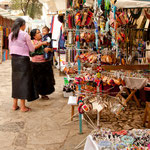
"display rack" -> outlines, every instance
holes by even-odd
[[[80,37],[80,33],[84,32],[88,33],[89,32],[95,33],[95,46],[97,58],[97,61],[93,63],[93,68],[91,66],[91,70],[94,68],[94,71],[97,72],[96,76],[99,77],[97,84],[101,84],[99,80],[102,80],[101,75],[103,75],[103,70],[107,72],[108,71],[114,70],[119,71],[117,70],[123,71],[132,70],[130,71],[146,70],[150,70],[150,64],[138,64],[132,65],[127,62],[129,54],[133,51],[134,51],[132,47],[133,45],[133,41],[134,37],[136,37],[139,31],[141,31],[139,32],[146,30],[147,32],[147,28],[142,28],[141,25],[139,29],[134,28],[130,28],[126,22],[119,26],[121,27],[115,29],[115,24],[113,29],[114,33],[112,31],[111,35],[107,34],[108,31],[106,32],[103,26],[103,18],[101,21],[101,9],[100,11],[101,4],[98,4],[100,1],[95,0],[93,5],[94,11],[94,17],[93,15],[94,23],[94,29],[82,29],[78,26],[75,27],[77,28],[73,28],[69,29],[67,25],[65,29],[70,33],[70,35],[74,33],[75,32],[79,39]],[[101,57],[103,53],[103,52],[107,51],[103,48],[108,47],[109,47],[110,50],[110,46],[108,45],[103,46],[103,44],[98,44],[102,41],[100,41],[101,36],[105,36],[106,34],[107,40],[111,38],[111,53],[115,52],[116,58],[120,60],[119,62],[113,63],[107,63],[104,65],[101,63],[102,61]],[[73,38],[69,38],[70,42],[69,41],[68,47],[74,47],[76,50],[78,54],[78,61],[77,59],[78,67],[78,73],[77,75],[82,81],[81,76],[84,78],[83,71],[83,69],[81,74],[81,69],[83,66],[84,62],[81,61],[79,57],[81,56],[81,53],[84,54],[84,52],[92,52],[93,50],[89,48],[85,49],[80,46],[80,40],[76,41],[77,45],[76,46],[72,44]],[[89,94],[96,96],[97,96],[97,100],[100,97],[104,97],[108,94],[102,94],[105,92],[99,89],[101,88],[97,85],[97,93],[95,94],[89,92]],[[82,121],[81,119],[82,113],[79,113],[79,132],[82,133]],[[81,93],[82,95],[82,84],[78,83],[78,95],[79,97]],[[114,10],[114,6],[111,8],[106,8],[106,10],[104,10],[107,15],[106,19],[108,19],[108,13],[108,9],[112,9],[112,11],[116,11],[118,9]],[[121,18],[123,14],[123,10],[119,10],[120,15],[116,14]],[[99,112],[97,115],[97,126],[99,126]],[[131,35],[129,37],[129,32],[131,34],[135,32],[136,32],[132,38],[133,39],[130,39]],[[123,52],[123,56],[124,62],[126,59],[126,64],[123,64],[122,59],[122,51]],[[138,37],[139,39],[144,36],[143,31],[141,37]],[[106,0],[105,2],[106,4],[111,1]],[[134,19],[130,17],[127,19],[131,20]],[[135,96],[135,91],[132,96],[136,97]],[[99,23],[97,19],[99,16]],[[111,3],[108,7],[112,6]],[[109,30],[111,30],[111,27],[109,27]],[[88,63],[86,57],[86,63]],[[123,37],[118,37],[121,35]],[[135,48],[137,46],[137,42],[136,44]],[[69,55],[68,59],[71,56]],[[70,11],[74,11],[73,9]],[[132,21],[135,22],[135,20]],[[122,35],[120,34],[123,33]],[[115,41],[112,40],[114,39]]]
[[[150,64],[146,64],[144,65],[119,65],[115,66],[114,64],[114,66],[112,65],[108,66],[110,65],[105,66],[107,65],[101,67],[105,70],[150,70]]]

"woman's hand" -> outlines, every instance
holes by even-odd
[[[50,52],[53,52],[53,49],[51,48],[46,48],[44,50],[47,54],[50,50]]]
[[[41,41],[42,45],[48,45],[48,42],[47,41],[43,41],[42,43]]]

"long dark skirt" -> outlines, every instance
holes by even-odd
[[[32,62],[33,75],[34,77],[35,83],[37,90],[40,95],[48,95],[54,92],[55,90],[54,86],[55,84],[54,76],[52,66],[50,62],[50,61],[46,62],[42,62],[38,63]]]
[[[12,55],[12,60],[11,58],[12,64],[12,96],[13,98],[22,99],[27,99],[28,101],[32,101],[38,98],[39,97],[35,86],[33,80],[33,76],[31,67],[31,63],[29,57],[26,56]]]

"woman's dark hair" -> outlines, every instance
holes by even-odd
[[[35,35],[36,35],[36,31],[40,29],[32,29],[30,33],[31,39],[32,40],[33,40]]]
[[[14,23],[12,29],[12,35],[11,40],[17,39],[18,37],[19,31],[21,26],[22,27],[24,24],[25,26],[25,20],[21,18],[17,18]]]
[[[64,23],[64,14],[60,14],[59,16],[58,14],[58,20],[62,23]]]

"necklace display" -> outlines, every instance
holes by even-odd
[[[150,145],[150,130],[148,129],[143,130],[141,129],[135,129],[127,131],[128,130],[123,130],[118,132],[114,132],[109,129],[103,128],[99,129],[101,130],[96,130],[92,131],[91,135],[94,141],[96,141],[96,142],[100,148],[101,149],[105,149],[126,150],[130,150],[134,149],[143,150],[148,150]]]

